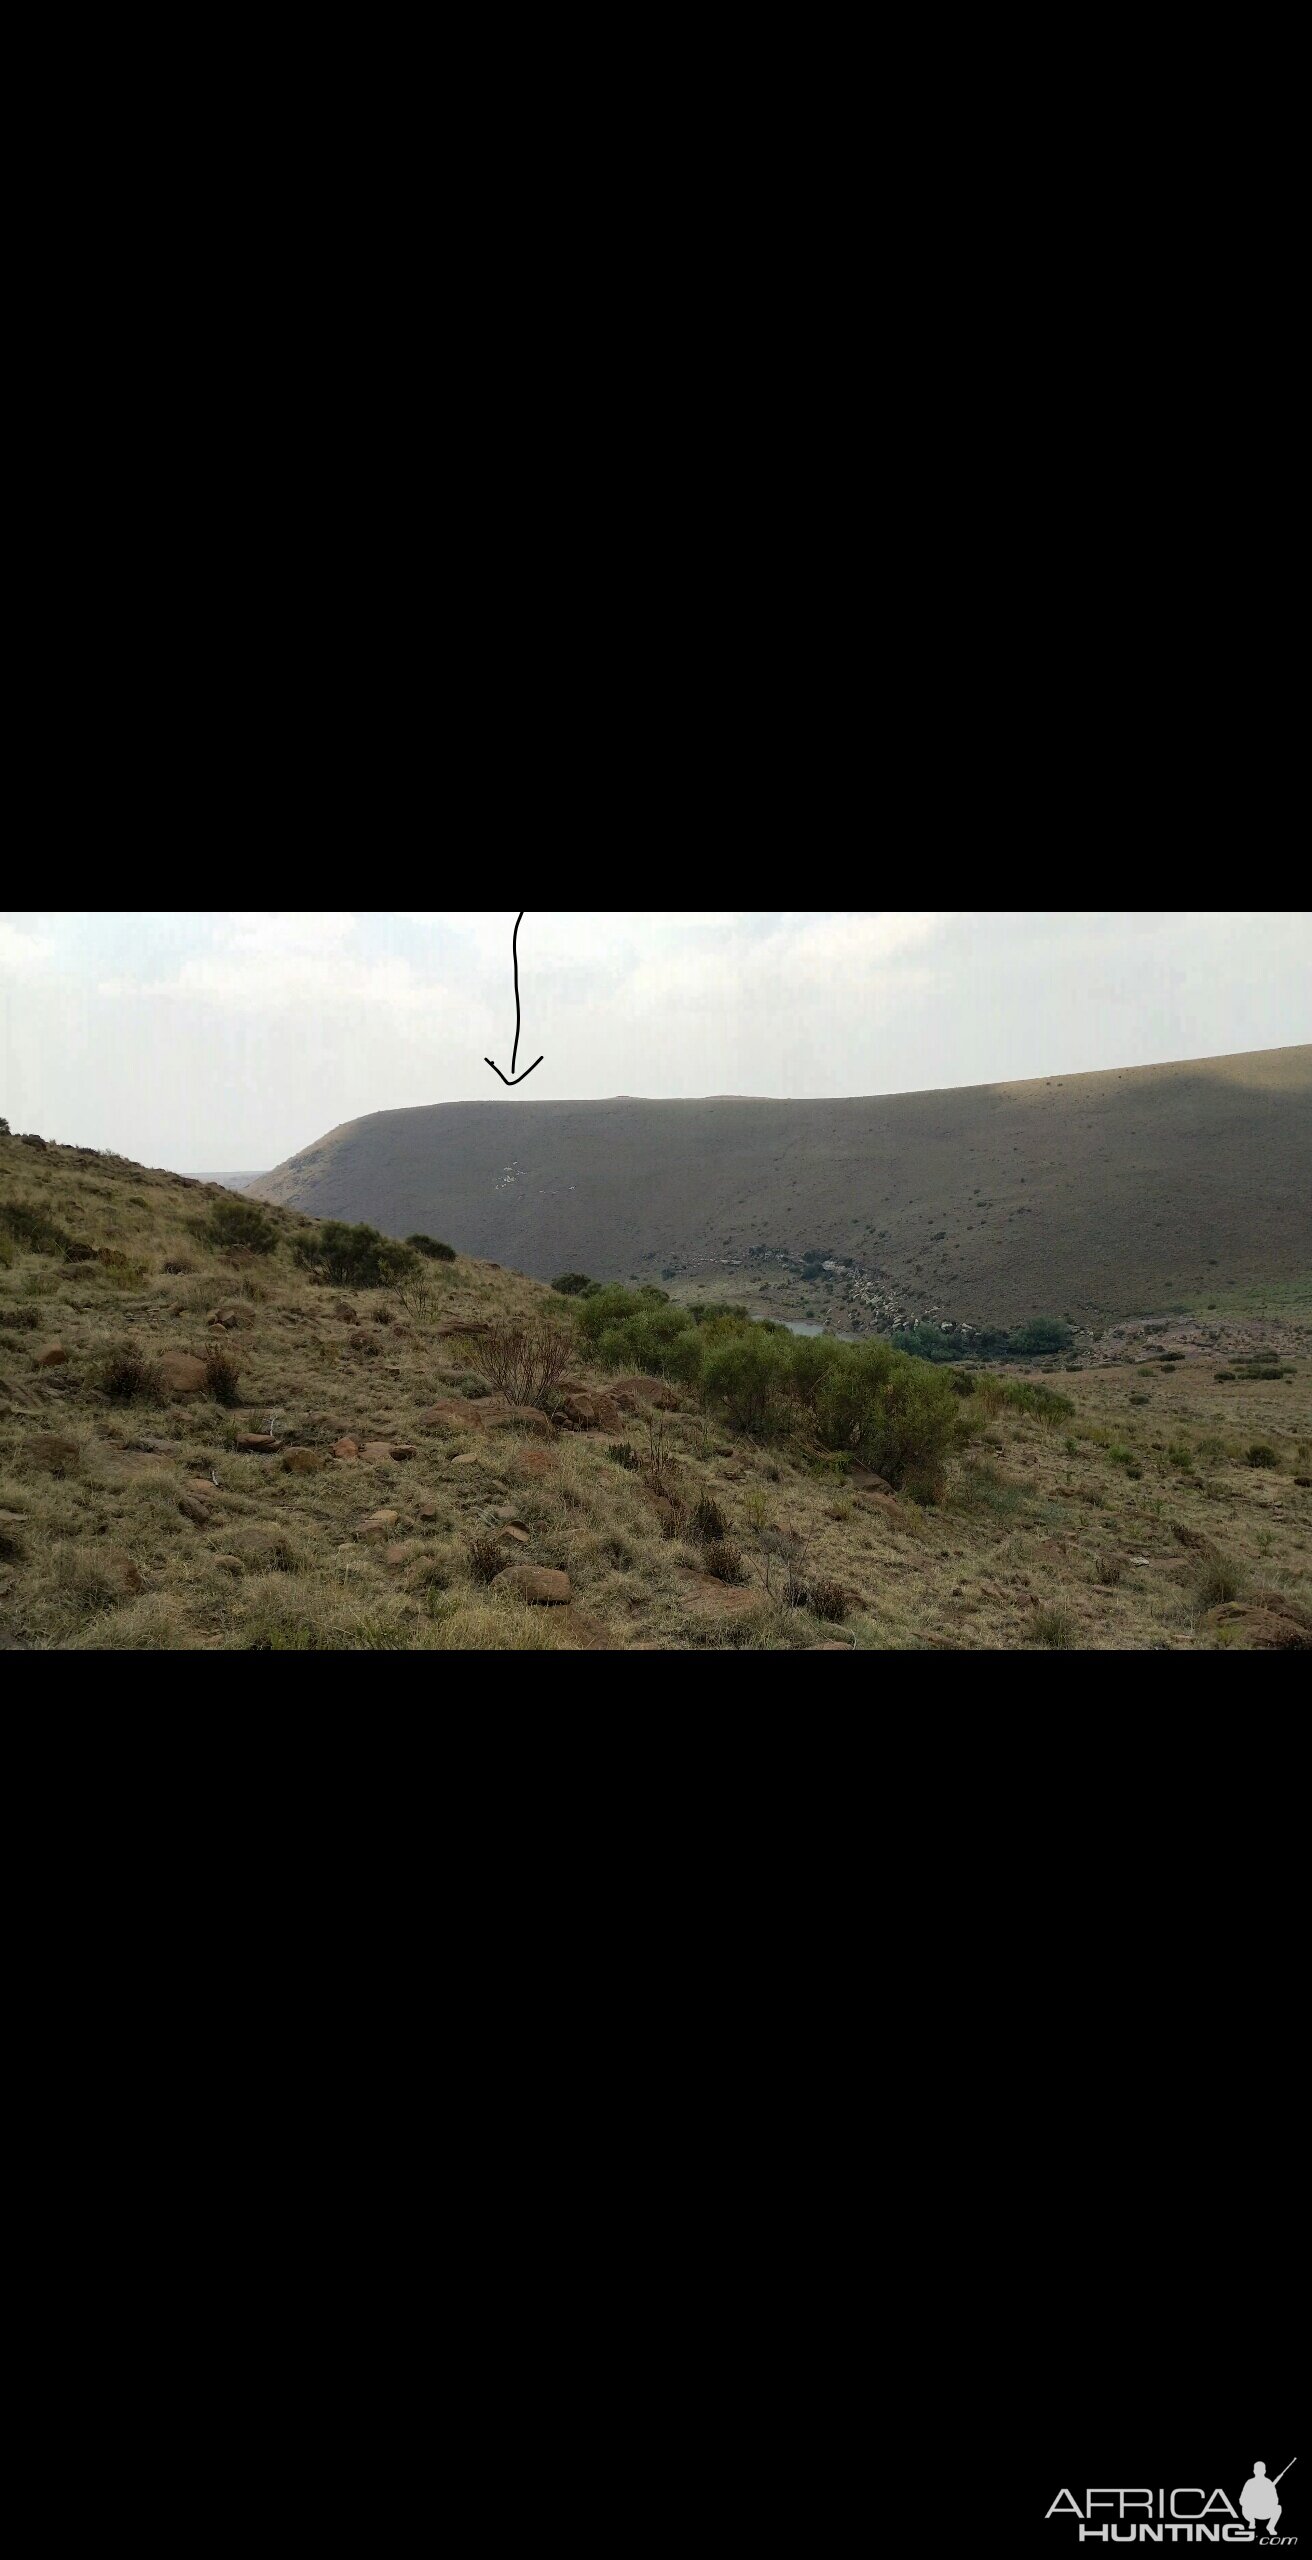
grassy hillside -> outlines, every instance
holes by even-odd
[[[1305,1648],[1312,1643],[1312,1365],[1302,1356],[1264,1377],[1216,1347],[1179,1359],[1159,1329],[1146,1357],[1034,1379],[978,1371],[964,1387],[913,1363],[947,1435],[930,1464],[915,1436],[888,1450],[891,1490],[844,1448],[845,1412],[798,1401],[803,1374],[777,1366],[788,1393],[753,1418],[753,1362],[871,1360],[741,1329],[720,1337],[719,1364],[746,1340],[731,1398],[716,1391],[710,1327],[678,1329],[677,1311],[648,1299],[628,1315],[594,1299],[575,1308],[534,1281],[475,1259],[425,1260],[389,1286],[343,1288],[313,1270],[332,1240],[312,1221],[275,1207],[254,1243],[232,1243],[251,1205],[222,1190],[99,1155],[0,1135],[0,1645],[10,1650],[639,1649]],[[547,1397],[589,1428],[565,1429],[496,1394],[492,1352],[510,1326],[533,1328],[544,1316],[567,1331],[566,1366]],[[619,1366],[635,1347],[684,1379],[664,1386]]]
[[[1006,1326],[1036,1315],[1067,1315],[1081,1326],[1307,1279],[1312,1270],[1312,1045],[1183,1064],[870,1100],[799,1102],[760,1100],[543,1102],[511,1097],[374,1114],[334,1130],[252,1186],[256,1195],[318,1215],[367,1219],[392,1235],[432,1227],[468,1250],[549,1278],[570,1268],[607,1278],[657,1279],[686,1293],[730,1283],[773,1311],[855,1332],[932,1315]]]

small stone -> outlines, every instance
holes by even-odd
[[[332,1446],[332,1455],[340,1459],[353,1459],[359,1456],[359,1445],[354,1437],[347,1435],[337,1440]]]
[[[45,1346],[36,1353],[36,1364],[44,1369],[65,1364],[69,1356],[67,1349],[61,1342],[56,1341]]]
[[[390,1462],[392,1453],[389,1442],[375,1440],[364,1443],[359,1453],[363,1460],[375,1463]]]
[[[390,1455],[394,1462],[402,1463],[412,1459],[418,1454],[415,1444],[403,1444],[391,1444]]]
[[[255,1454],[271,1454],[276,1452],[282,1444],[271,1434],[264,1434],[247,1432],[237,1435],[236,1446],[239,1451]]]
[[[367,1542],[374,1543],[389,1539],[391,1531],[396,1527],[400,1515],[395,1509],[380,1509],[365,1517],[357,1528],[357,1536]]]

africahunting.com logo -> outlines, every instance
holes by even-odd
[[[1257,2460],[1235,2506],[1220,2487],[1207,2494],[1203,2489],[1087,2488],[1082,2507],[1069,2489],[1060,2489],[1046,2516],[1064,2515],[1078,2520],[1079,2540],[1123,2543],[1203,2542],[1260,2543],[1266,2548],[1292,2545],[1299,2537],[1278,2532],[1283,2511],[1277,2488],[1297,2456],[1273,2479],[1268,2477],[1265,2463]]]

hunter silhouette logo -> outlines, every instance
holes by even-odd
[[[1250,2526],[1260,2522],[1265,2525],[1268,2534],[1274,2534],[1282,2511],[1276,2492],[1279,2480],[1285,2476],[1283,2471],[1273,2480],[1266,2479],[1264,2462],[1255,2461],[1252,2475],[1241,2492],[1240,2503],[1245,2519]],[[1292,2461],[1284,2469],[1292,2468]]]
[[[1208,2495],[1202,2488],[1088,2488],[1082,2507],[1069,2489],[1060,2489],[1046,2516],[1067,2515],[1078,2521],[1080,2542],[1159,2544],[1176,2542],[1260,2544],[1263,2548],[1286,2547],[1297,2541],[1297,2535],[1280,2535],[1277,2529],[1283,2512],[1277,2486],[1298,2457],[1294,2457],[1274,2479],[1267,2477],[1265,2462],[1257,2461],[1240,2494],[1238,2509],[1219,2486]]]

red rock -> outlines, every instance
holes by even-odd
[[[390,1451],[391,1458],[395,1462],[402,1463],[413,1459],[417,1454],[416,1444],[391,1444]]]
[[[363,1444],[359,1454],[363,1460],[373,1463],[390,1462],[392,1453],[390,1442],[373,1440]]]
[[[485,1426],[478,1402],[459,1397],[439,1401],[420,1415],[420,1423],[427,1428],[450,1428],[480,1430]]]
[[[333,1444],[332,1455],[344,1459],[353,1459],[359,1456],[359,1445],[354,1437],[345,1436]]]
[[[287,1450],[283,1455],[282,1464],[284,1471],[301,1475],[312,1475],[322,1470],[327,1462],[326,1455],[317,1449],[306,1447]]]
[[[514,1461],[516,1472],[524,1477],[544,1477],[554,1472],[558,1464],[554,1451],[543,1448],[525,1447],[518,1452]]]
[[[257,1454],[274,1454],[282,1445],[273,1435],[247,1432],[237,1435],[236,1446],[239,1451]]]
[[[44,1368],[62,1365],[67,1362],[69,1355],[64,1345],[56,1341],[45,1346],[36,1353],[36,1364]]]

